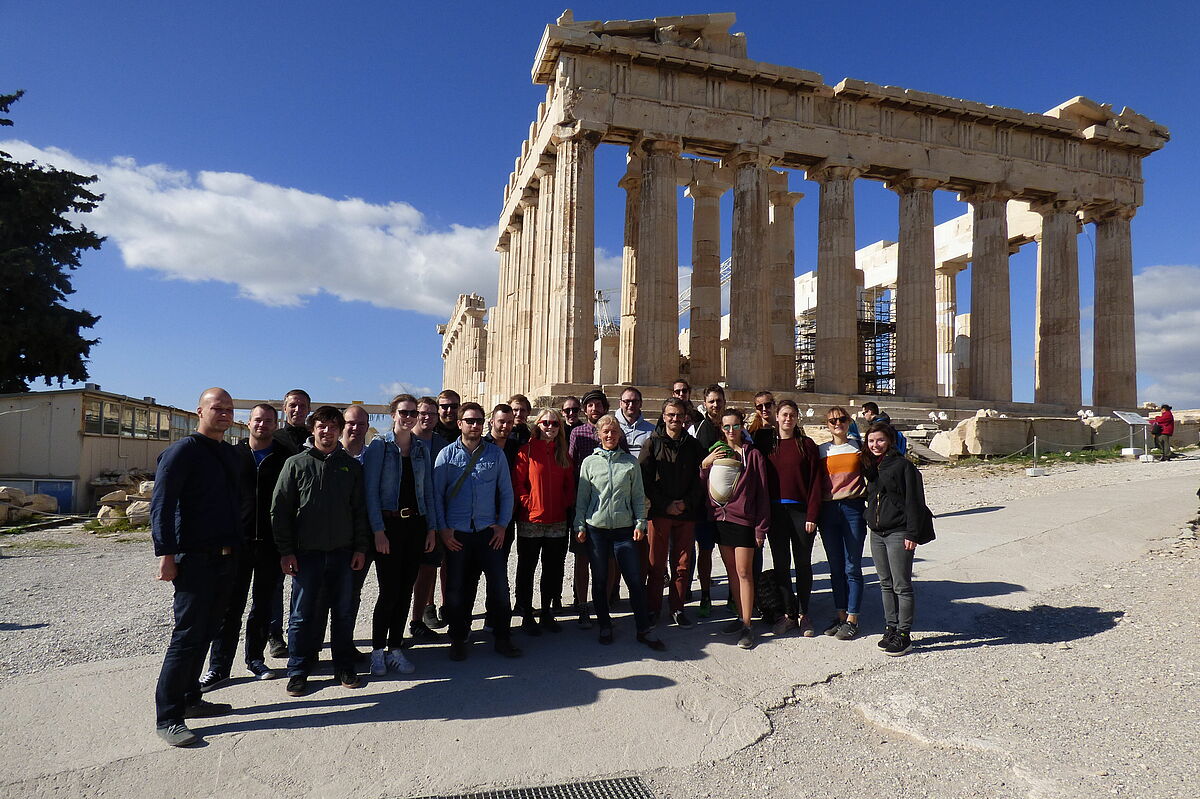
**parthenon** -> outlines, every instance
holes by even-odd
[[[665,388],[681,372],[678,270],[678,187],[693,202],[690,304],[683,367],[692,384],[722,382],[731,390],[797,389],[794,206],[805,198],[788,185],[792,170],[817,184],[818,221],[812,391],[833,397],[860,394],[858,311],[864,272],[856,268],[854,182],[879,180],[898,197],[898,237],[894,245],[895,345],[894,395],[926,401],[943,394],[1000,404],[1012,402],[1009,255],[1025,240],[1038,246],[1034,403],[1075,409],[1082,399],[1078,235],[1083,224],[1095,224],[1095,273],[1092,405],[1125,408],[1137,404],[1131,220],[1144,195],[1140,161],[1170,139],[1167,129],[1137,113],[1077,97],[1039,114],[846,78],[832,87],[814,72],[750,60],[731,13],[623,21],[575,21],[569,11],[543,31],[531,78],[547,88],[504,190],[497,242],[500,262],[497,300],[485,313],[483,297],[464,294],[444,332],[445,381],[469,397],[495,402],[519,390],[535,396],[563,396],[599,382],[598,358],[616,352],[616,383]],[[599,342],[594,312],[594,154],[601,143],[627,148],[621,302],[617,338]],[[945,354],[947,296],[970,261],[969,364],[957,380],[938,379],[939,353]],[[951,191],[969,205],[969,250],[947,256],[935,246],[933,193]],[[733,203],[728,332],[722,335],[720,197],[731,190]],[[1034,221],[1027,234],[1009,236],[1013,202]]]

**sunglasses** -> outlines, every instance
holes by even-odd
[[[414,410],[397,409],[396,414],[404,418],[414,418],[418,416],[418,411]]]
[[[456,410],[460,408],[460,404],[456,403],[450,404],[439,404],[439,408],[443,410]]]
[[[416,416],[423,417],[432,417],[436,415],[436,411],[418,411]]]
[[[768,403],[759,404],[755,405],[756,409],[762,411],[769,410],[774,407],[774,402],[766,402]]]
[[[465,424],[473,426],[478,425],[483,425],[484,421],[485,421],[483,417],[473,417],[469,418],[462,418],[460,421]]]
[[[742,429],[743,425],[741,424],[734,424],[730,425],[726,424],[727,425],[722,425],[722,430],[727,431],[733,431]]]
[[[565,407],[561,410],[566,414],[575,414],[579,412],[580,408],[578,407]]]
[[[558,421],[548,420],[543,420],[538,423],[544,427],[558,427],[560,423]]]
[[[836,417],[830,417],[827,421],[828,424],[847,424],[851,421],[850,417],[846,416],[840,416]]]

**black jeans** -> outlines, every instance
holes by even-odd
[[[805,532],[806,510],[801,504],[773,502],[771,508],[771,517],[768,538],[777,580],[787,596],[787,613],[793,617],[807,614],[813,580],[811,557],[816,534]],[[793,558],[795,562],[795,589],[794,594],[788,574]]]
[[[454,537],[464,546],[458,551],[446,550],[446,613],[448,617],[450,638],[455,641],[465,641],[470,634],[472,612],[481,575],[486,579],[485,624],[492,628],[496,641],[510,638],[511,610],[507,572],[507,558],[503,548],[493,549],[489,543],[493,535],[491,527],[477,532],[454,531]]]
[[[276,594],[282,587],[283,579],[278,552],[271,542],[253,542],[241,551],[237,557],[236,574],[224,616],[212,644],[208,667],[221,676],[229,676],[236,651],[243,613],[249,595],[251,603],[250,612],[246,620],[245,659],[247,664],[254,660],[263,660]]]
[[[533,584],[535,571],[540,556],[542,570],[540,583],[541,605],[543,613],[552,613],[552,600],[562,594],[566,556],[568,547],[568,535],[554,537],[517,537],[516,603],[528,616],[533,614]]]
[[[211,643],[223,616],[235,576],[236,556],[211,553],[191,552],[178,556],[173,601],[174,627],[156,686],[156,725],[160,728],[183,722],[185,707],[200,700],[199,678]]]
[[[911,630],[915,607],[915,597],[912,582],[912,574],[915,551],[906,549],[904,536],[900,533],[892,533],[884,537],[871,530],[870,537],[871,553],[878,577],[886,625],[895,628],[900,632],[907,633]]]
[[[424,516],[414,516],[408,518],[384,517],[384,527],[390,550],[389,554],[375,553],[375,565],[379,591],[372,615],[372,649],[397,648],[401,646],[412,598],[413,588],[420,568],[428,528]]]

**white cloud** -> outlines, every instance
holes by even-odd
[[[1171,404],[1177,408],[1200,408],[1200,357],[1197,353],[1200,342],[1200,265],[1151,266],[1134,276],[1137,352],[1139,379],[1139,399]]]
[[[418,209],[406,203],[372,204],[356,198],[338,199],[261,182],[245,174],[202,171],[194,175],[156,164],[143,165],[130,158],[116,158],[106,164],[85,161],[57,148],[38,148],[22,141],[0,142],[0,148],[20,160],[32,160],[100,178],[91,189],[107,197],[84,223],[117,246],[129,268],[157,270],[168,277],[192,281],[217,280],[237,285],[241,295],[270,306],[296,306],[322,291],[349,301],[365,301],[381,307],[409,310],[444,317],[449,314],[459,293],[495,293],[497,262],[493,229],[453,225],[447,230],[431,230]]]
[[[412,383],[401,381],[392,381],[392,382],[379,385],[380,396],[384,398],[382,402],[386,403],[391,401],[392,397],[401,394],[407,393],[419,398],[423,396],[436,396],[441,390],[425,386],[420,386]]]

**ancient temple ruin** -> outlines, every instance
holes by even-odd
[[[1130,221],[1142,200],[1141,159],[1166,143],[1168,130],[1141,115],[1076,96],[1042,115],[851,79],[830,86],[816,73],[747,59],[745,34],[731,32],[733,13],[628,21],[575,21],[569,11],[544,30],[531,77],[548,88],[505,188],[497,244],[500,260],[498,292],[484,322],[482,298],[464,295],[444,331],[445,384],[490,403],[519,390],[540,397],[577,393],[597,380],[597,353],[616,353],[615,381],[647,388],[666,387],[681,370],[677,238],[679,185],[693,202],[690,315],[685,341],[687,374],[694,385],[721,380],[734,392],[765,387],[794,393],[798,379],[793,208],[804,196],[789,189],[789,172],[798,171],[819,186],[815,306],[811,312],[811,390],[835,398],[860,393],[859,295],[865,273],[856,268],[854,181],[879,180],[898,195],[899,236],[894,245],[894,393],[898,399],[928,400],[946,394],[999,405],[1012,401],[1009,259],[1013,247],[1032,239],[1038,248],[1034,402],[1074,409],[1082,400],[1077,236],[1083,224],[1095,224],[1093,404],[1129,408],[1137,401]],[[627,148],[625,229],[618,339],[598,342],[594,308],[594,152],[601,143]],[[963,268],[970,268],[969,362],[953,380],[939,379],[938,364],[954,337],[953,279]],[[970,206],[969,242],[949,255],[935,245],[933,191],[953,191]],[[729,190],[733,195],[728,331],[721,331],[719,200]],[[1010,235],[1010,205],[1024,202],[1037,228]]]

